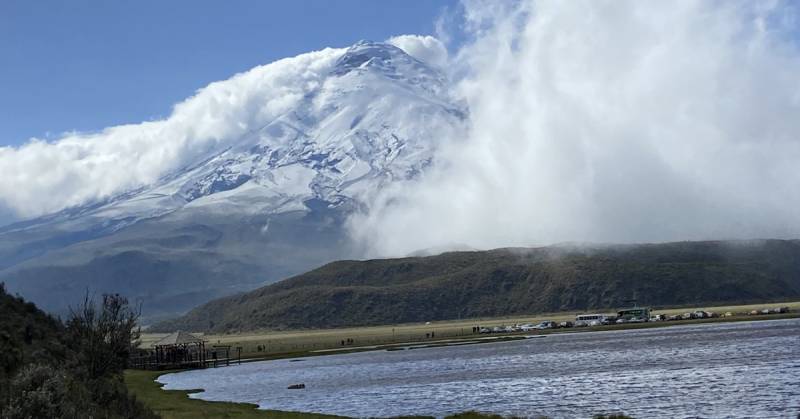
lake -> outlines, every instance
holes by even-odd
[[[190,396],[206,400],[249,402],[266,409],[325,413],[352,416],[430,415],[440,417],[451,413],[473,410],[508,415],[544,415],[555,418],[588,417],[598,413],[621,412],[638,417],[756,417],[795,418],[800,412],[800,319],[751,322],[719,323],[638,330],[555,334],[540,338],[498,343],[393,351],[378,351],[305,358],[301,361],[280,360],[248,363],[224,368],[198,370],[164,375],[158,379],[168,389],[206,389]],[[287,390],[288,384],[305,383],[305,390]]]

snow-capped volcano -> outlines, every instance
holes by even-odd
[[[256,205],[252,210],[286,211],[300,208],[294,197],[315,198],[331,206],[338,206],[374,189],[379,182],[411,178],[430,163],[436,139],[432,134],[457,127],[463,112],[451,103],[445,80],[439,73],[392,45],[362,42],[346,50],[317,87],[306,94],[293,109],[244,135],[223,151],[208,160],[175,175],[172,179],[144,193],[148,197],[176,196],[193,206],[220,203],[216,193],[233,190],[223,198],[226,202]]]
[[[152,185],[118,195],[99,205],[91,205],[88,213],[107,222],[138,220],[162,215],[184,207],[237,206],[240,210],[255,213],[309,210],[308,201],[331,208],[358,201],[385,182],[411,179],[431,163],[437,139],[459,130],[465,111],[454,103],[444,77],[437,71],[390,44],[362,42],[344,50],[329,69],[323,69],[317,85],[311,89],[289,110],[232,140],[220,142],[220,146],[197,161],[171,173]],[[66,213],[87,215],[85,210],[74,208]]]
[[[170,263],[177,254],[182,264],[192,264],[192,258],[219,259],[211,267],[204,265],[196,271],[217,270],[213,285],[203,281],[189,289],[170,289],[170,270],[156,274],[171,294],[201,293],[189,303],[244,289],[307,269],[336,257],[350,256],[340,224],[347,214],[388,183],[412,179],[432,163],[438,139],[455,136],[462,127],[466,110],[453,99],[446,78],[436,69],[388,43],[361,42],[347,49],[326,50],[320,59],[295,58],[303,63],[294,67],[297,84],[283,98],[254,96],[252,91],[282,75],[271,74],[268,65],[208,87],[241,98],[237,114],[224,107],[207,116],[224,122],[225,129],[185,163],[150,183],[50,215],[3,228],[0,233],[6,245],[0,246],[0,273],[12,289],[18,289],[31,299],[57,309],[47,298],[37,298],[46,274],[67,269],[95,278],[78,282],[95,290],[115,290],[117,278],[101,278],[112,274],[115,267],[97,263],[101,259],[136,254],[138,266],[151,260]],[[237,278],[223,279],[233,263],[247,265],[246,274],[236,267]],[[289,262],[291,252],[303,252],[313,256]],[[233,87],[244,78],[251,90],[239,91]],[[138,297],[150,295],[131,284],[130,291]],[[74,283],[62,284],[67,294],[75,294]],[[265,110],[259,99],[276,109]],[[136,272],[124,274],[135,282]],[[308,248],[307,243],[317,243],[319,249]],[[180,311],[189,307],[182,305],[170,311]]]

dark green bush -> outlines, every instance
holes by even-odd
[[[82,306],[71,314],[66,326],[20,298],[8,295],[0,282],[0,380],[0,418],[157,418],[155,414],[127,393],[122,376],[132,344],[139,336],[136,326],[137,312],[130,308],[126,299],[118,295],[106,296],[98,308],[87,298]]]

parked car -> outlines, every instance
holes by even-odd
[[[573,323],[570,321],[563,321],[559,323],[558,327],[561,328],[571,328],[573,327]]]
[[[536,326],[536,328],[540,330],[549,329],[553,329],[557,327],[556,323],[552,321],[542,321],[541,323]]]
[[[483,334],[487,334],[492,332],[492,330],[488,328],[484,327],[482,328],[480,328],[479,333]]]
[[[532,331],[536,329],[536,326],[532,324],[528,323],[530,324],[524,324],[519,326],[519,327],[521,331],[526,332]]]
[[[617,323],[618,318],[615,316],[608,316],[600,323],[603,325],[612,325]]]
[[[701,319],[706,318],[708,317],[706,312],[698,310],[691,313],[691,318],[696,319]]]

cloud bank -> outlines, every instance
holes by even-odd
[[[35,139],[20,147],[0,147],[0,214],[4,206],[22,217],[33,217],[105,197],[154,182],[160,177],[182,166],[196,161],[205,155],[225,147],[249,131],[257,129],[294,106],[304,95],[318,87],[344,49],[325,49],[257,67],[224,81],[213,83],[198,91],[196,95],[175,106],[170,116],[164,120],[112,127],[97,133],[71,133],[53,142]]]
[[[446,70],[457,82],[457,90],[471,109],[467,137],[435,139],[440,145],[435,166],[418,181],[386,188],[350,221],[351,234],[379,256],[394,256],[428,248],[525,246],[567,241],[622,242],[765,237],[799,237],[800,229],[800,59],[797,9],[789,2],[528,1],[493,3],[467,1],[463,6],[462,35],[468,42],[452,54],[434,37],[405,35],[388,40],[415,57]],[[343,50],[327,49],[261,66],[200,90],[193,97],[175,106],[171,115],[163,120],[109,128],[97,133],[72,133],[52,142],[34,140],[19,148],[0,147],[0,219],[9,209],[22,218],[41,215],[152,183],[163,175],[221,149],[289,109],[321,82]]]
[[[566,241],[620,242],[752,237],[797,237],[800,232],[800,57],[797,42],[798,13],[790,4],[758,2],[522,1],[498,8],[495,3],[465,2],[463,27],[470,42],[453,57],[450,68],[465,75],[458,87],[469,105],[471,126],[468,138],[452,139],[442,152],[439,165],[420,181],[387,190],[368,210],[350,222],[355,237],[369,244],[375,255],[400,255],[420,249],[448,247],[455,243],[480,248],[544,244]]]

